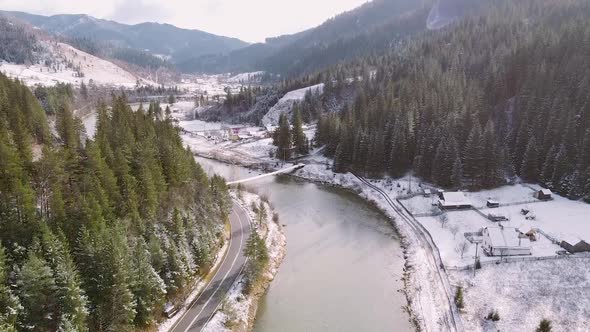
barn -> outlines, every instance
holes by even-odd
[[[470,209],[472,205],[463,192],[440,192],[439,195],[439,207],[443,210],[449,210]]]
[[[590,252],[590,245],[586,241],[574,238],[572,239],[561,240],[563,241],[559,245],[570,253]]]
[[[535,192],[535,198],[539,199],[540,200],[551,200],[552,198],[552,191],[548,189],[542,189]]]
[[[531,246],[529,238],[525,236],[522,236],[521,232],[514,228],[499,226],[501,227],[490,227],[484,228],[482,233],[483,237],[482,247],[485,253],[489,256],[520,256],[531,255]]]

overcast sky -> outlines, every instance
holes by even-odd
[[[67,13],[76,14],[83,13],[100,18],[109,19],[130,24],[148,21],[152,22],[169,23],[180,27],[197,29],[221,35],[236,37],[249,42],[258,42],[267,37],[293,33],[318,25],[337,14],[355,8],[368,0],[0,0],[0,9],[25,11],[37,14],[50,15]]]

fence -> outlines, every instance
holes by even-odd
[[[529,256],[523,257],[506,257],[496,260],[491,260],[480,262],[481,266],[486,266],[498,264],[509,263],[523,262],[530,261],[546,261],[550,260],[571,259],[590,259],[590,253],[580,253],[582,254],[568,255],[557,255],[553,256],[533,257]],[[459,271],[463,271],[472,270],[474,267],[473,263],[465,266],[445,266],[446,270]]]

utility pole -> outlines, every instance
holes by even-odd
[[[475,277],[476,270],[478,259],[478,252],[479,242],[476,242],[476,252],[475,256],[474,261],[473,276]]]

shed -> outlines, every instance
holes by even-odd
[[[590,244],[583,240],[577,239],[568,239],[566,240],[562,240],[561,244],[559,245],[570,253],[590,252]]]
[[[552,191],[549,189],[542,189],[535,192],[535,198],[539,199],[540,200],[551,200],[552,198]]]
[[[531,255],[531,245],[529,239],[521,236],[521,232],[514,228],[505,227],[499,226],[501,227],[488,227],[483,229],[483,240],[482,247],[485,253],[489,256],[520,256]]]
[[[496,222],[509,221],[509,218],[503,215],[489,214],[487,216],[490,221]]]
[[[501,204],[497,201],[493,200],[487,200],[487,204],[486,204],[488,208],[498,208],[500,205]]]
[[[472,207],[472,203],[468,200],[463,192],[443,192],[439,194],[439,207],[444,210],[457,209],[468,209]]]

